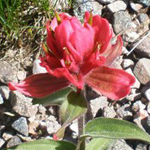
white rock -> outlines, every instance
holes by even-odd
[[[131,67],[135,64],[134,63],[131,59],[124,59],[122,65],[123,69],[125,69],[129,67]]]
[[[9,86],[0,86],[0,90],[1,94],[4,99],[8,100],[10,95],[10,91],[8,87]]]
[[[139,110],[143,110],[147,107],[140,101],[136,101],[133,105],[133,107],[138,107]]]
[[[131,28],[130,30],[128,30],[124,33],[123,38],[126,42],[133,42],[139,38],[139,34],[134,31],[133,32]]]
[[[4,132],[2,136],[2,138],[6,141],[7,141],[13,137],[12,133],[6,132]]]
[[[134,88],[139,89],[140,87],[140,83],[133,73],[131,69],[132,68],[127,68],[129,69],[124,70],[135,77],[135,82],[132,86],[132,88]]]
[[[147,111],[150,115],[150,102],[149,101],[147,107]]]
[[[128,96],[127,94],[126,99],[130,101],[134,101],[140,99],[141,97],[141,93],[134,93],[129,95]]]
[[[76,119],[76,121],[75,119],[69,127],[72,131],[76,133],[77,136],[78,134],[78,119]]]
[[[141,83],[145,85],[146,84],[150,81],[150,59],[144,58],[143,58],[139,60],[136,64],[134,68],[134,73],[137,78]]]
[[[33,74],[46,73],[47,72],[45,68],[41,66],[40,65],[41,61],[39,59],[35,59],[37,60],[34,60],[33,65]]]
[[[146,98],[150,101],[150,88],[146,90],[144,94],[145,94]]]
[[[108,104],[107,97],[102,96],[100,97],[99,97],[90,101],[91,110],[93,117],[95,117],[99,109],[103,109],[102,110],[106,107],[108,106]]]
[[[112,3],[107,5],[107,8],[113,13],[123,10],[125,10],[127,7],[126,3],[123,1],[119,0],[117,1],[116,1]]]
[[[103,116],[109,118],[115,118],[116,114],[116,113],[113,107],[107,106],[108,107],[104,108],[103,112],[104,110],[103,115]]]
[[[125,119],[129,117],[132,117],[132,113],[130,109],[130,104],[126,104],[124,105],[117,110],[117,115],[122,118]]]
[[[47,131],[49,134],[52,134],[56,132],[60,129],[61,126],[58,122],[55,117],[51,115],[51,116],[48,117],[47,120],[44,121],[46,121]]]
[[[131,1],[130,0],[130,5],[133,10],[137,12],[139,12],[143,7],[144,6],[138,3],[135,3]]]
[[[0,148],[4,145],[5,141],[1,138],[0,139]]]
[[[122,54],[127,55],[129,52],[125,46],[123,46],[122,50]]]
[[[26,72],[24,71],[18,71],[17,74],[18,80],[22,81],[23,80],[26,78]]]
[[[0,93],[0,105],[4,103],[4,101],[2,95]]]

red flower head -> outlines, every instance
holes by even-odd
[[[103,94],[112,99],[119,99],[127,95],[130,91],[130,87],[135,81],[134,77],[122,70],[107,67],[121,54],[122,46],[122,40],[119,35],[115,45],[112,45],[110,41],[111,41],[113,34],[112,28],[110,26],[107,20],[97,15],[93,16],[90,12],[85,12],[85,19],[83,24],[75,17],[70,16],[65,13],[58,15],[56,12],[56,17],[52,21],[48,21],[46,25],[47,33],[47,43],[49,50],[44,48],[45,52],[45,56],[41,58],[41,65],[47,69],[47,74],[42,74],[34,75],[28,78],[24,81],[18,84],[13,83],[9,83],[10,89],[19,91],[27,95],[35,97],[43,97],[55,91],[71,84],[75,86],[79,89],[83,89],[85,83],[90,86],[99,93]]]

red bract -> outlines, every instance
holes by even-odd
[[[28,78],[24,81],[18,84],[10,83],[10,89],[15,90],[15,89],[27,95],[35,97],[42,97],[47,95],[70,84],[72,84],[79,89],[83,89],[85,83],[90,86],[96,91],[107,96],[112,99],[119,99],[127,95],[130,91],[130,87],[135,81],[134,77],[122,70],[109,68],[107,67],[121,54],[122,46],[122,40],[120,36],[118,36],[115,46],[110,43],[113,35],[112,27],[111,29],[107,20],[97,15],[93,16],[90,12],[85,12],[85,18],[83,25],[76,17],[72,17],[67,14],[63,13],[59,15],[57,13],[55,18],[51,21],[48,21],[46,25],[47,33],[47,43],[49,50],[44,47],[45,52],[45,56],[41,58],[41,65],[47,69],[47,74],[34,75]]]

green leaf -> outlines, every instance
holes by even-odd
[[[142,140],[146,142],[150,143],[150,136],[140,128],[134,124],[127,121],[123,120],[108,118],[98,118],[91,121],[87,124],[85,128],[85,132],[83,136],[98,137],[106,138],[117,139],[133,139]]]
[[[73,89],[70,87],[66,87],[68,88],[64,88],[60,90],[59,90],[56,92],[43,98],[34,98],[33,100],[33,104],[41,104],[45,106],[52,105],[58,105],[62,104],[62,102],[66,100],[68,95]]]
[[[60,138],[64,137],[63,136],[63,134],[65,130],[66,126],[68,126],[72,121],[86,113],[87,109],[87,105],[86,101],[83,96],[82,93],[77,93],[73,91],[68,95],[67,100],[68,101],[64,101],[60,108],[60,117],[63,124],[63,125],[57,133],[57,136]]]
[[[6,149],[1,149],[4,150],[75,150],[76,146],[73,144],[69,142],[65,141],[61,141],[47,140],[37,140],[35,141],[21,144],[17,146]]]
[[[106,138],[95,138],[91,140],[87,145],[85,150],[104,150],[109,147],[109,145],[113,143],[114,141],[114,140]]]

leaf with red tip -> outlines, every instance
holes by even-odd
[[[41,74],[33,75],[27,78],[23,81],[19,83],[9,83],[9,86],[10,90],[17,90],[22,93],[29,96],[38,98],[43,97],[55,92],[56,91],[69,85],[69,82],[64,78],[57,78],[47,73],[45,73]]]
[[[130,91],[130,86],[135,82],[135,78],[133,76],[122,70],[109,68],[104,66],[95,69],[91,72],[85,76],[84,81],[95,90],[95,91],[104,95],[111,99],[117,100],[121,98],[126,96]]]

